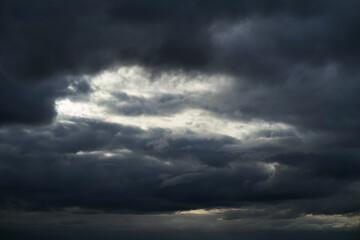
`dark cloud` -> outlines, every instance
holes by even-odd
[[[253,208],[238,210],[231,210],[224,213],[224,215],[223,219],[226,220],[230,220],[248,218],[253,218],[268,217],[274,219],[278,219],[295,218],[300,217],[303,213],[297,211],[293,209],[284,209],[284,206],[281,208],[270,206],[271,207],[263,208]]]
[[[129,116],[148,115],[166,115],[176,113],[184,109],[190,105],[194,106],[196,104],[192,104],[190,99],[183,95],[179,94],[163,94],[150,99],[145,97],[129,96],[128,94],[121,92],[114,94],[116,101],[110,101],[105,103],[110,109],[111,111],[115,112]]]
[[[356,91],[359,87],[355,80],[358,76],[357,65],[359,54],[359,37],[357,25],[359,18],[355,1],[340,3],[333,1],[266,1],[185,1],[170,4],[166,1],[93,1],[68,2],[56,1],[42,1],[35,3],[20,1],[2,1],[2,17],[1,70],[6,79],[19,79],[23,81],[37,80],[59,75],[93,73],[116,64],[138,64],[157,69],[171,68],[232,74],[249,82],[245,90],[239,89],[236,96],[246,96],[234,100],[242,105],[234,104],[234,108],[242,111],[245,117],[252,117],[286,121],[312,129],[346,128],[350,129],[359,128],[356,110],[360,102]],[[247,95],[248,89],[257,88],[260,83],[264,91],[254,96]],[[48,112],[33,119],[46,120],[52,115]],[[132,113],[139,110],[133,108],[122,111]],[[39,113],[43,112],[46,107],[38,106]],[[39,98],[43,103],[49,99]],[[267,86],[276,82],[276,86]]]
[[[359,196],[359,192],[352,187],[353,181],[358,181],[359,176],[355,170],[358,164],[351,156],[346,160],[342,159],[342,166],[335,156],[289,154],[285,155],[276,155],[271,159],[260,157],[265,154],[251,155],[251,148],[244,148],[241,154],[237,154],[226,147],[237,145],[241,146],[240,142],[228,137],[210,139],[199,137],[190,133],[179,138],[168,130],[156,129],[147,131],[115,124],[81,120],[70,123],[32,129],[14,127],[1,130],[1,200],[3,208],[16,208],[32,210],[46,210],[73,207],[119,212],[163,212],[200,208],[231,207],[246,205],[252,202],[269,203],[292,201],[294,203],[280,211],[295,211],[299,214],[306,213],[346,213],[360,210],[357,201],[345,208],[337,199],[353,198]],[[322,205],[327,208],[313,208],[313,203],[322,198]],[[264,146],[260,151],[269,152]]]
[[[35,84],[28,83],[24,83],[6,77],[0,74],[0,124],[13,124],[20,123],[33,124],[50,123],[56,114],[54,107],[54,100],[58,97],[70,94],[66,88],[69,85],[70,79],[61,79],[45,82],[33,83]],[[80,86],[75,86],[73,94],[79,93],[80,88],[83,88],[82,92],[86,90],[83,86],[79,85],[76,80],[75,83]]]
[[[119,213],[159,213],[204,208],[243,208],[248,210],[230,210],[222,215],[223,219],[295,219],[310,214],[340,214],[355,215],[359,213],[359,164],[360,99],[359,95],[360,21],[359,2],[351,0],[345,2],[320,0],[306,1],[223,1],[118,1],[108,0],[72,1],[44,0],[37,1],[3,0],[0,4],[0,202],[2,209],[20,209],[30,211],[50,211],[77,208],[87,211]],[[112,95],[112,100],[102,102],[106,110],[126,116],[168,116],[190,108],[206,110],[214,117],[249,122],[253,120],[288,124],[292,128],[282,130],[260,129],[240,140],[226,135],[207,136],[189,131],[175,134],[171,129],[159,128],[144,129],[82,118],[55,122],[55,101],[60,98],[89,100],[88,94],[94,90],[85,76],[121,66],[143,66],[150,74],[151,81],[156,81],[157,73],[172,71],[182,74],[226,75],[234,79],[233,87],[224,89],[215,89],[215,95],[197,96],[184,93],[162,93],[150,98],[134,96],[119,88]],[[69,221],[62,225],[82,223]]]
[[[313,239],[322,239],[337,240],[339,239],[354,240],[358,239],[359,235],[359,231],[346,231],[334,230],[326,232],[322,231],[250,231],[244,232],[236,231],[216,232],[192,231],[194,230],[186,231],[175,230],[171,231],[155,231],[130,233],[129,231],[93,231],[89,230],[87,231],[71,230],[63,231],[39,230],[35,231],[28,230],[21,232],[13,230],[12,231],[6,230],[4,233],[4,239],[9,240],[22,238],[33,239],[48,239],[50,238],[55,240],[60,239],[75,239],[84,238],[92,240],[99,239],[112,240],[110,239],[119,238],[129,240],[164,239],[168,239],[169,236],[176,240],[187,239],[191,240],[202,239],[208,239],[212,240],[219,239],[226,237],[226,239],[233,240],[239,239],[239,235],[243,240],[260,240],[265,238],[272,240],[285,240],[291,238],[295,240],[300,240],[304,238]]]

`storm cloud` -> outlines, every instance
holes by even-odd
[[[15,229],[30,230],[20,227],[28,223],[27,214],[32,214],[39,220],[38,227],[50,232],[52,228],[44,219],[52,218],[57,232],[70,219],[69,225],[105,230],[91,215],[99,215],[114,231],[121,226],[113,225],[115,216],[127,226],[122,229],[131,240],[131,231],[164,232],[186,229],[190,231],[237,231],[237,225],[242,225],[241,231],[285,231],[296,232],[341,230],[351,240],[350,232],[359,228],[360,194],[360,140],[360,80],[359,62],[360,58],[360,7],[357,1],[224,1],[187,0],[183,1],[122,1],[104,0],[76,1],[40,0],[35,2],[19,0],[2,0],[0,4],[0,184],[1,230],[9,233]],[[141,223],[137,226],[127,222],[129,218]],[[249,239],[258,239],[248,232]]]

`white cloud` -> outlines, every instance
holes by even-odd
[[[88,80],[93,91],[84,99],[68,98],[56,100],[56,107],[58,114],[58,120],[81,117],[134,126],[144,129],[157,128],[171,129],[174,134],[180,134],[186,131],[191,131],[203,136],[225,135],[244,140],[250,140],[254,133],[265,129],[274,131],[285,130],[294,130],[292,127],[283,123],[271,123],[259,120],[245,121],[222,117],[219,113],[215,113],[207,109],[218,108],[227,103],[221,102],[221,93],[227,91],[232,88],[234,81],[232,78],[221,75],[206,75],[198,73],[186,74],[182,72],[165,72],[154,75],[142,68],[137,66],[131,67],[120,67],[119,69],[106,71],[94,76],[84,76]],[[136,106],[142,108],[156,108],[159,106],[148,106],[155,103],[150,100],[165,94],[175,94],[185,96],[180,104],[188,104],[169,114],[143,114],[133,115],[116,112],[109,108],[109,104],[117,106],[128,104],[127,99],[120,101],[116,96],[121,93],[131,97],[145,99],[143,105]]]

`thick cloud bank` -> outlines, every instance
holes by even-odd
[[[0,185],[1,230],[9,232],[26,225],[31,230],[44,226],[50,232],[68,227],[72,229],[105,229],[92,215],[98,216],[111,230],[132,231],[231,231],[264,231],[283,230],[296,232],[306,230],[353,230],[359,228],[360,194],[360,94],[360,31],[359,1],[246,1],[201,1],[114,1],[2,0],[0,4]],[[27,214],[33,214],[35,223],[30,223]]]

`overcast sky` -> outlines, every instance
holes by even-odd
[[[330,0],[207,0],[158,1],[140,0],[78,0],[74,1],[52,0],[0,0],[0,234],[9,239],[119,239],[129,240],[184,239],[359,239],[360,229],[360,2],[355,0],[340,1]]]

